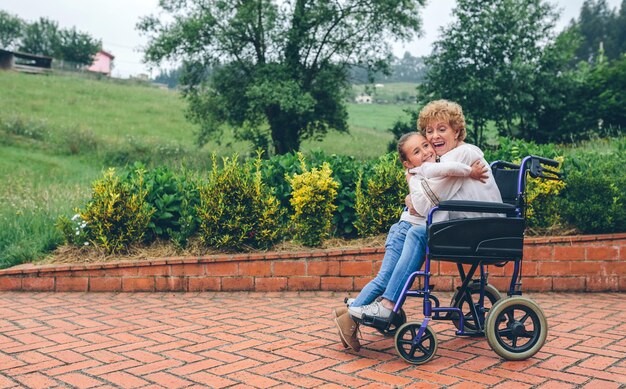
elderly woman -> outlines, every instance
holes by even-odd
[[[426,181],[421,182],[422,192],[427,196],[411,194],[411,202],[406,204],[412,207],[419,215],[426,216],[432,207],[436,206],[442,200],[467,200],[497,202],[502,202],[501,195],[482,152],[478,147],[464,142],[466,136],[465,119],[460,105],[446,100],[437,100],[426,105],[420,112],[418,126],[421,133],[425,135],[442,162],[457,162],[470,165],[479,159],[488,169],[486,180],[472,180],[449,177],[449,185],[437,186],[437,193],[429,188]],[[396,302],[400,296],[404,285],[412,273],[420,269],[424,261],[426,243],[426,229],[415,229],[415,236],[406,238],[413,240],[414,250],[403,250],[386,287],[381,299],[364,306],[349,305],[349,314],[360,319],[365,315],[382,319],[388,319]],[[437,220],[472,217],[494,216],[491,214],[452,212],[448,215],[442,212],[436,214]]]

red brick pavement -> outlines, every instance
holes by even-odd
[[[327,292],[141,294],[23,293],[0,293],[0,388],[28,387],[33,388],[63,387],[94,388],[114,387],[131,388],[165,387],[170,388],[204,387],[265,388],[323,387],[328,388],[350,387],[379,388],[391,387],[430,388],[613,388],[626,387],[626,294],[528,294],[545,310],[550,326],[549,337],[541,352],[527,361],[507,362],[501,359],[489,348],[485,339],[455,337],[450,322],[435,322],[434,327],[440,341],[437,356],[426,365],[414,366],[405,363],[396,355],[392,340],[370,329],[362,329],[363,349],[359,353],[343,350],[330,317],[330,308],[338,304],[344,296]],[[419,299],[410,299],[405,306],[410,320],[421,320]],[[450,293],[439,293],[442,302],[450,298]]]

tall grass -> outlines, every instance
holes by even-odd
[[[61,237],[54,227],[57,217],[62,214],[72,214],[72,208],[80,205],[86,201],[90,193],[90,182],[99,175],[99,170],[90,164],[82,162],[79,157],[52,156],[11,146],[0,146],[0,181],[2,185],[0,191],[0,260],[0,268],[40,258],[60,243]]]

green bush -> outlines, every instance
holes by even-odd
[[[147,193],[146,200],[155,210],[150,220],[147,240],[164,239],[171,239],[176,246],[181,248],[185,246],[188,240],[197,230],[197,218],[194,207],[198,205],[198,184],[192,177],[189,171],[184,170],[179,174],[175,174],[165,166],[161,166],[147,172],[144,177]],[[129,178],[133,179],[139,169],[144,167],[140,164],[135,164],[136,169],[129,174]]]
[[[372,170],[367,178],[360,174],[356,187],[356,202],[355,207],[357,215],[356,226],[359,236],[369,236],[385,232],[393,223],[397,222],[403,208],[405,196],[409,193],[404,173],[398,164],[398,159],[396,155],[391,153],[382,157],[373,165]]]
[[[130,245],[142,241],[148,229],[149,222],[154,210],[146,200],[147,194],[144,179],[144,172],[140,170],[136,171],[132,179],[122,180],[116,175],[114,169],[109,169],[101,179],[95,181],[92,186],[92,196],[85,209],[79,212],[80,220],[76,220],[84,229],[85,239],[108,254],[124,251]],[[60,220],[59,224],[69,243],[79,243],[67,237],[68,230],[67,224]]]
[[[308,169],[303,156],[299,154],[302,173],[287,178],[292,188],[292,194],[290,202],[294,210],[291,220],[294,230],[294,239],[308,246],[319,246],[322,241],[330,236],[332,215],[336,208],[334,203],[339,185],[332,177],[332,171],[329,163],[324,162],[321,167]]]
[[[269,188],[262,183],[260,169],[261,163],[259,155],[255,164],[257,170],[252,174],[250,165],[240,165],[237,156],[223,159],[223,167],[218,166],[217,157],[213,154],[213,167],[207,184],[201,187],[199,193],[199,205],[195,207],[199,221],[199,232],[202,242],[208,246],[232,250],[240,250],[248,248],[268,248],[282,236],[282,211],[277,200],[270,192]]]
[[[535,155],[553,159],[554,158],[563,155],[563,151],[558,148],[556,144],[538,144],[534,142],[502,137],[498,138],[498,146],[484,149],[485,159],[490,163],[498,160],[510,162],[516,161],[520,162],[521,159],[529,155]]]
[[[566,188],[562,191],[563,203],[562,212],[565,219],[583,233],[604,233],[626,231],[626,179],[607,176],[587,174],[586,172],[574,172],[568,176]]]
[[[47,140],[50,136],[50,130],[48,125],[45,121],[37,120],[25,119],[21,117],[12,117],[10,118],[0,118],[0,129],[8,134],[36,140]]]

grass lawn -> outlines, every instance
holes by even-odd
[[[16,115],[30,119],[43,121],[51,128],[59,132],[75,129],[93,132],[97,136],[110,141],[122,139],[130,135],[157,143],[177,142],[188,146],[192,145],[193,127],[184,117],[185,104],[176,92],[142,85],[118,83],[107,80],[100,80],[78,77],[60,76],[31,75],[9,72],[0,72],[0,108],[0,117],[9,118]]]

